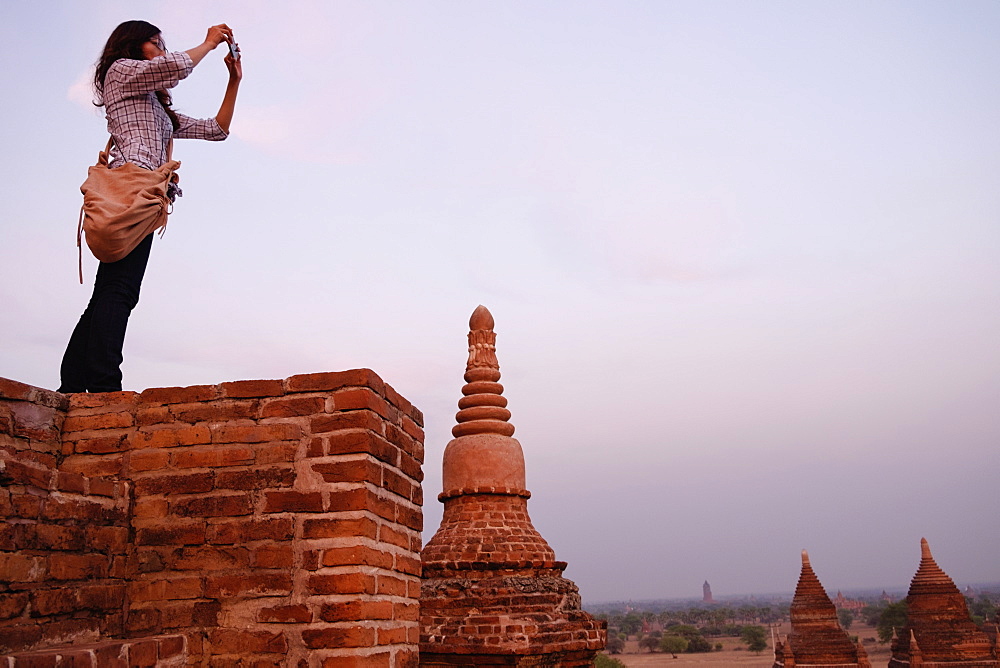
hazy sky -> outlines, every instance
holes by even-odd
[[[85,255],[86,286],[77,285],[75,231],[82,180],[107,139],[103,115],[89,104],[92,66],[111,30],[122,20],[142,17],[160,26],[170,49],[192,48],[214,22],[232,25],[244,52],[245,76],[228,142],[179,142],[183,191],[164,239],[157,239],[125,349],[126,389],[210,383],[369,366],[425,412],[427,441],[425,541],[439,526],[440,457],[450,436],[464,372],[468,316],[482,302],[495,314],[503,382],[527,461],[531,515],[587,601],[699,595],[706,578],[716,595],[793,590],[804,547],[826,588],[905,587],[919,563],[919,539],[927,536],[939,564],[960,584],[999,580],[1000,307],[1000,2],[519,2],[3,1],[0,7],[3,106],[0,217],[0,375],[48,388],[58,387],[58,363],[71,330],[89,297],[96,261]],[[174,91],[175,107],[191,116],[212,116],[219,106],[226,76],[220,48]]]

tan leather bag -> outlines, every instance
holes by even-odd
[[[88,177],[81,186],[84,199],[80,214],[77,235],[80,281],[83,282],[81,237],[85,232],[87,244],[96,258],[103,262],[115,262],[125,257],[149,234],[166,226],[171,203],[167,195],[167,187],[181,163],[171,159],[172,139],[168,148],[168,161],[156,170],[149,170],[129,162],[113,170],[108,167],[109,153],[113,137],[99,156],[98,163],[88,169]]]

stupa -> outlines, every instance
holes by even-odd
[[[817,577],[811,566],[807,552],[803,549],[801,573],[791,605],[790,614],[792,631],[784,640],[775,643],[773,668],[784,668],[822,666],[837,666],[841,668],[871,668],[867,655],[861,644],[853,642],[839,624],[836,609]]]
[[[706,580],[703,585],[703,602],[708,603],[715,603],[709,582]]]
[[[951,579],[934,561],[927,540],[921,538],[921,563],[912,580],[907,597],[907,624],[892,642],[892,655],[888,668],[999,668],[996,641],[982,631],[971,621],[965,598]]]
[[[520,443],[513,438],[514,428],[501,385],[493,317],[484,306],[477,307],[470,320],[469,355],[457,420],[443,457],[443,490],[438,499],[445,504],[441,526],[422,551],[423,575],[420,614],[420,662],[422,666],[591,666],[597,652],[606,645],[606,625],[583,611],[577,585],[562,576],[567,562],[557,561],[554,551],[532,525],[528,514],[524,459]]]

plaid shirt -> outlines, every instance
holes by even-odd
[[[184,52],[170,52],[150,60],[120,59],[113,63],[106,76],[102,93],[107,112],[108,130],[114,137],[115,146],[112,151],[110,167],[114,168],[130,162],[148,169],[156,169],[167,161],[167,145],[171,138],[190,138],[214,141],[224,140],[228,136],[214,118],[199,120],[179,114],[180,127],[174,131],[169,117],[156,97],[156,90],[172,88],[192,72],[194,65],[189,55]]]

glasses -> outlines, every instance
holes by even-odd
[[[164,42],[159,38],[155,37],[148,40],[147,41],[161,50],[165,50]]]

